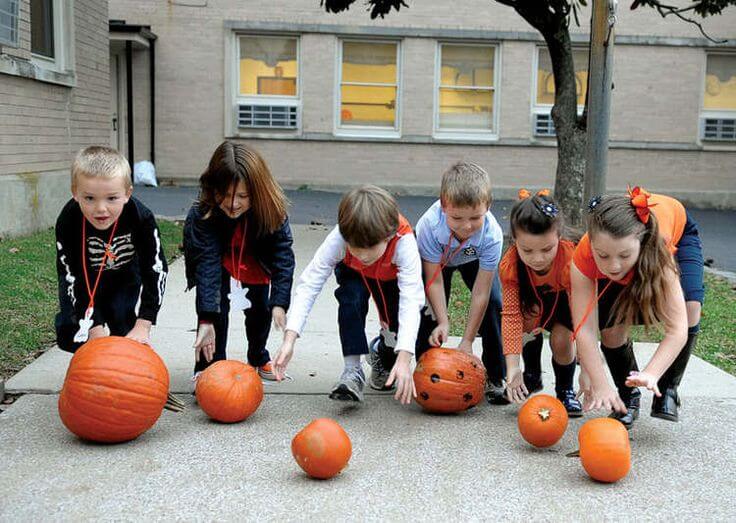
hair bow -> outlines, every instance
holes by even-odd
[[[627,187],[628,195],[640,221],[645,224],[647,224],[649,220],[651,206],[652,207],[657,204],[650,204],[648,200],[650,198],[650,194],[645,190],[638,186],[636,186],[632,189],[631,187]]]
[[[530,191],[524,188],[518,190],[518,198],[521,200],[531,197],[532,195]],[[546,197],[550,195],[550,189],[540,189],[536,194],[536,196],[541,197]]]
[[[602,196],[598,195],[593,197],[589,200],[588,207],[588,212],[590,213],[594,212],[596,208],[600,203],[602,199]]]

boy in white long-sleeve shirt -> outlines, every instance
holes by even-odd
[[[338,225],[331,231],[301,275],[289,313],[283,342],[274,361],[274,368],[278,380],[283,379],[285,370],[292,356],[296,339],[301,335],[309,313],[326,280],[334,270],[338,285],[335,295],[338,301],[338,323],[345,367],[330,395],[331,400],[362,401],[365,378],[360,360],[361,355],[366,355],[371,367],[370,386],[378,390],[390,390],[396,386],[395,398],[407,405],[416,395],[410,365],[414,352],[420,320],[420,310],[425,300],[421,271],[421,262],[416,241],[409,223],[399,212],[395,199],[383,189],[373,186],[365,186],[347,193],[341,201],[338,213]],[[381,325],[381,334],[369,344],[364,330],[371,296],[377,308]]]

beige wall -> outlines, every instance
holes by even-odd
[[[499,141],[486,145],[438,143],[432,136],[436,37],[402,37],[402,138],[396,142],[372,143],[334,139],[335,56],[337,36],[324,28],[302,34],[300,39],[301,131],[287,140],[264,139],[262,135],[243,133],[239,136],[262,150],[282,183],[292,185],[337,186],[369,180],[422,193],[432,191],[441,168],[457,157],[473,157],[490,167],[499,187],[548,186],[553,182],[556,159],[554,140],[535,138],[532,133],[533,72],[536,49],[541,44],[534,30],[509,7],[487,0],[444,1],[426,0],[410,2],[410,8],[373,22],[357,2],[349,12],[333,16],[320,9],[318,0],[210,0],[204,8],[177,5],[177,1],[111,0],[110,17],[150,26],[157,35],[157,166],[159,177],[193,182],[205,166],[214,147],[224,139],[233,101],[225,97],[227,73],[226,44],[233,31],[225,27],[225,22],[270,22],[286,31],[295,24],[328,24],[332,26],[360,26],[362,31],[391,27],[456,31],[502,32],[506,36],[499,41],[501,73],[497,100]],[[627,182],[644,183],[653,189],[690,192],[694,200],[700,194],[705,205],[716,195],[729,194],[736,202],[736,146],[702,146],[697,139],[705,56],[700,33],[691,26],[642,8],[632,13],[624,3],[619,8],[617,32],[623,42],[616,45],[609,186],[621,189]],[[703,26],[714,36],[733,37],[736,24],[736,8],[722,16],[709,18]],[[589,13],[582,14],[583,27],[572,31],[584,39]],[[655,45],[633,44],[635,39]]]
[[[109,142],[109,120],[108,21],[107,2],[96,0],[74,0],[74,49],[76,85],[71,87],[8,74],[0,73],[0,190],[7,205],[0,206],[0,235],[25,233],[53,224],[56,215],[65,201],[70,197],[68,186],[68,170],[76,150],[88,145]],[[20,5],[19,48],[0,46],[0,54],[11,55],[24,61],[30,58],[30,21],[29,0],[22,0]],[[26,220],[18,220],[18,216],[28,216]]]

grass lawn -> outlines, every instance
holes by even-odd
[[[736,375],[736,292],[726,280],[705,273],[706,296],[702,316],[700,333],[695,352],[697,356],[733,375]],[[470,302],[470,294],[456,271],[454,276],[450,301],[450,335],[462,336]],[[655,330],[646,333],[643,328],[636,328],[633,333],[635,341],[658,341],[660,334]]]
[[[58,308],[58,296],[55,259],[55,241],[53,228],[24,237],[0,241],[0,324],[2,328],[0,335],[0,379],[9,377],[35,358],[41,352],[54,344],[54,318]],[[183,227],[177,223],[158,220],[167,261],[171,262],[179,252]]]

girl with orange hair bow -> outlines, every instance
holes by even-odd
[[[572,309],[579,360],[590,380],[584,387],[584,409],[613,408],[612,416],[629,428],[638,416],[641,395],[637,387],[645,387],[654,393],[651,416],[677,422],[680,401],[677,389],[696,341],[704,293],[702,248],[697,226],[680,202],[670,197],[649,193],[636,186],[624,196],[609,195],[592,199],[589,208],[588,231],[576,248],[571,269]],[[661,323],[665,329],[663,339],[646,367],[639,371],[629,335],[630,325],[643,323],[646,327]],[[601,347],[617,389],[610,388],[596,346],[598,328],[601,336]]]
[[[521,188],[518,201],[512,208],[509,219],[513,244],[505,253],[499,267],[503,298],[502,323],[503,348],[507,367],[506,389],[509,400],[520,404],[530,394],[542,389],[540,358],[543,342],[543,330],[548,331],[555,377],[555,392],[571,417],[582,417],[582,407],[573,390],[573,384],[576,367],[574,350],[571,340],[572,323],[568,299],[570,287],[570,265],[575,247],[574,243],[562,238],[564,223],[562,214],[546,189],[534,195]],[[523,374],[520,366],[521,355],[524,361]]]

